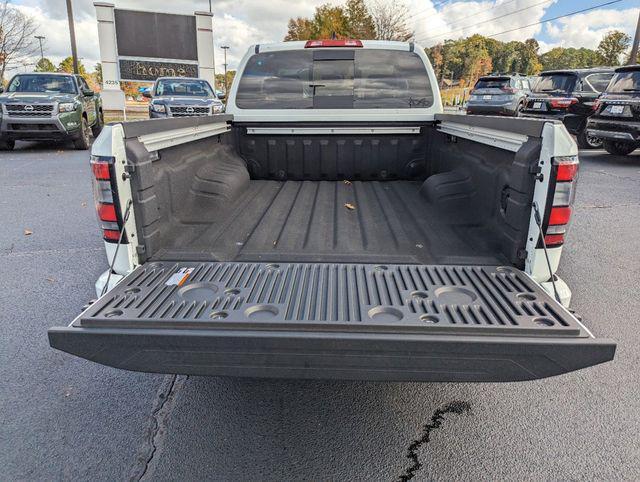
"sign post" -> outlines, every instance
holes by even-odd
[[[101,93],[104,110],[113,110],[125,112],[125,95],[120,87],[120,83],[117,62],[116,36],[114,12],[114,5],[109,3],[96,2],[94,3],[98,25],[98,32],[103,81],[103,89]]]

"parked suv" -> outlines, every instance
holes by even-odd
[[[80,75],[48,73],[28,73],[15,75],[8,84],[7,91],[0,95],[0,149],[10,150],[14,148],[16,140],[72,140],[76,149],[88,149],[92,132],[95,138],[100,132],[104,123],[102,105],[102,101],[98,93],[93,92],[84,79]]]
[[[578,146],[583,149],[598,148],[602,147],[602,140],[587,133],[586,129],[587,119],[594,111],[596,99],[606,88],[614,73],[613,68],[604,68],[561,70],[543,72],[534,87],[532,93],[528,98],[526,106],[522,113],[523,117],[531,117],[561,120],[569,132],[577,137]]]
[[[224,112],[224,105],[218,98],[209,84],[206,80],[194,78],[170,77],[164,77],[156,80],[152,89],[143,92],[143,96],[154,99],[149,103],[149,118],[183,117],[204,116]]]
[[[605,92],[601,95],[596,105],[596,113],[588,120],[587,131],[589,135],[601,138],[606,152],[617,155],[628,155],[640,146],[640,65],[632,65],[618,68]]]
[[[526,102],[526,97],[531,91],[529,79],[523,75],[494,75],[481,77],[476,83],[467,104],[467,114],[485,114],[517,116],[524,107]]]

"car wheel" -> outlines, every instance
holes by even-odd
[[[104,118],[103,113],[101,110],[97,115],[95,124],[91,127],[91,130],[94,138],[97,138],[100,133],[102,130],[104,123]]]
[[[0,141],[0,150],[13,150],[15,146],[15,141],[13,140],[3,140],[5,141]]]
[[[73,142],[75,149],[80,150],[87,150],[90,145],[90,129],[86,118],[84,116],[82,119],[82,124],[81,129],[79,135]]]
[[[514,112],[514,117],[520,117],[525,105],[522,101],[521,103],[519,103]]]
[[[609,153],[613,155],[625,156],[631,153],[638,147],[637,143],[618,141],[605,140],[603,143],[604,149]]]
[[[602,148],[603,143],[601,139],[591,135],[587,134],[586,129],[583,129],[577,137],[577,144],[580,149],[597,149]]]

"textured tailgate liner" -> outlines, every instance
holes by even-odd
[[[95,303],[74,322],[75,326],[146,328],[216,328],[312,331],[357,331],[407,333],[443,333],[544,336],[589,336],[578,321],[521,271],[508,267],[492,267],[303,263],[294,264],[191,262],[152,262],[139,267],[107,294]],[[167,283],[180,278],[176,273],[185,268],[195,269],[181,286]]]

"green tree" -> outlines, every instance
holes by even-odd
[[[216,74],[215,79],[216,86],[215,89],[218,90],[224,90],[225,83],[224,80],[224,73]],[[236,74],[236,70],[227,70],[227,87],[230,89]]]
[[[600,42],[597,48],[597,52],[604,60],[607,65],[613,66],[620,65],[620,56],[625,53],[631,42],[631,37],[625,33],[617,30],[614,30],[606,33]]]
[[[565,69],[586,68],[599,66],[605,64],[605,60],[597,51],[585,48],[567,48],[557,47],[545,53],[540,56],[540,61],[544,70]]]
[[[70,56],[61,61],[56,71],[60,72],[73,73],[73,61],[71,56]],[[78,66],[79,74],[86,78],[87,76],[87,72],[82,62],[78,61]]]
[[[47,58],[41,58],[36,64],[35,71],[38,72],[55,72],[56,68],[54,64]]]
[[[349,23],[349,27],[351,38],[360,39],[373,39],[377,38],[373,19],[370,12],[365,3],[364,0],[347,0],[346,5],[346,12]]]
[[[97,62],[94,68],[93,76],[97,84],[102,85],[103,81],[102,70],[102,66],[100,62]]]

